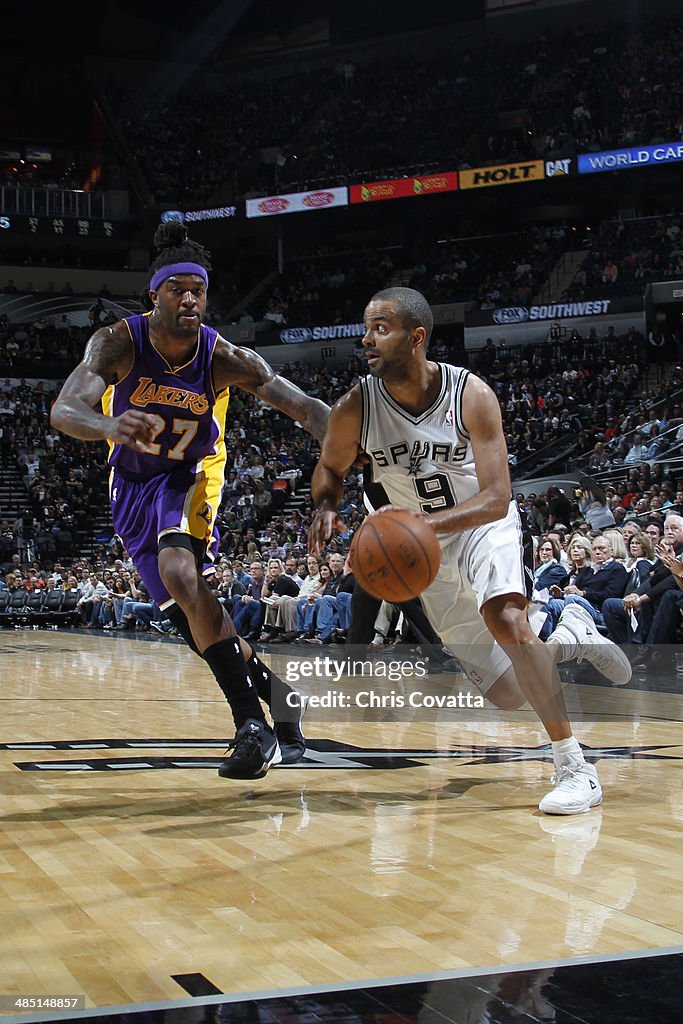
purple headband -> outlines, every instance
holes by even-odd
[[[208,288],[208,274],[205,268],[198,264],[193,262],[180,262],[165,266],[155,272],[150,282],[150,290],[157,291],[159,286],[168,278],[177,274],[195,274],[202,277],[207,288]]]

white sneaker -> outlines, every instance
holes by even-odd
[[[607,637],[600,634],[590,613],[577,602],[566,605],[560,616],[556,631],[548,638],[548,642],[560,639],[562,625],[572,634],[577,646],[571,657],[562,660],[575,660],[579,663],[584,660],[592,665],[614,685],[620,686],[628,684],[632,676],[631,664],[622,649]]]
[[[552,778],[553,789],[540,800],[539,808],[543,813],[565,815],[588,813],[591,807],[602,803],[602,790],[595,766],[584,762],[574,761],[557,767]]]

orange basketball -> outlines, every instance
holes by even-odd
[[[440,547],[436,535],[423,516],[410,510],[386,506],[364,520],[354,536],[350,551],[350,563],[356,579],[360,586],[374,597],[394,604],[416,597],[430,585],[436,576],[440,562]]]

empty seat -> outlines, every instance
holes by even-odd
[[[5,609],[0,615],[0,622],[4,625],[14,625],[23,620],[28,621],[28,617],[25,611],[29,593],[25,588],[21,587],[10,592],[9,598]]]
[[[58,612],[58,621],[63,624],[76,625],[80,623],[80,616],[76,608],[79,598],[79,592],[72,590],[68,590],[62,594],[62,600]]]
[[[42,589],[30,592],[26,604],[25,609],[30,615],[32,620],[39,620],[42,614],[46,595]]]

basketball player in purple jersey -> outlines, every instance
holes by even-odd
[[[288,687],[259,660],[250,645],[237,636],[231,619],[203,580],[202,566],[213,560],[217,547],[214,525],[221,498],[226,458],[224,433],[230,386],[239,386],[298,421],[322,442],[330,409],[278,375],[253,351],[233,346],[202,322],[207,300],[209,253],[190,238],[180,220],[160,225],[154,240],[160,254],[150,269],[151,313],[130,317],[96,331],[89,341],[83,359],[66,381],[51,413],[52,425],[67,434],[83,440],[105,439],[109,442],[110,496],[114,527],[131,556],[151,596],[191,646],[209,665],[232,710],[236,731],[233,751],[218,770],[223,778],[261,778],[272,764],[299,760],[306,746],[297,720],[268,727],[258,698],[283,708]]]

